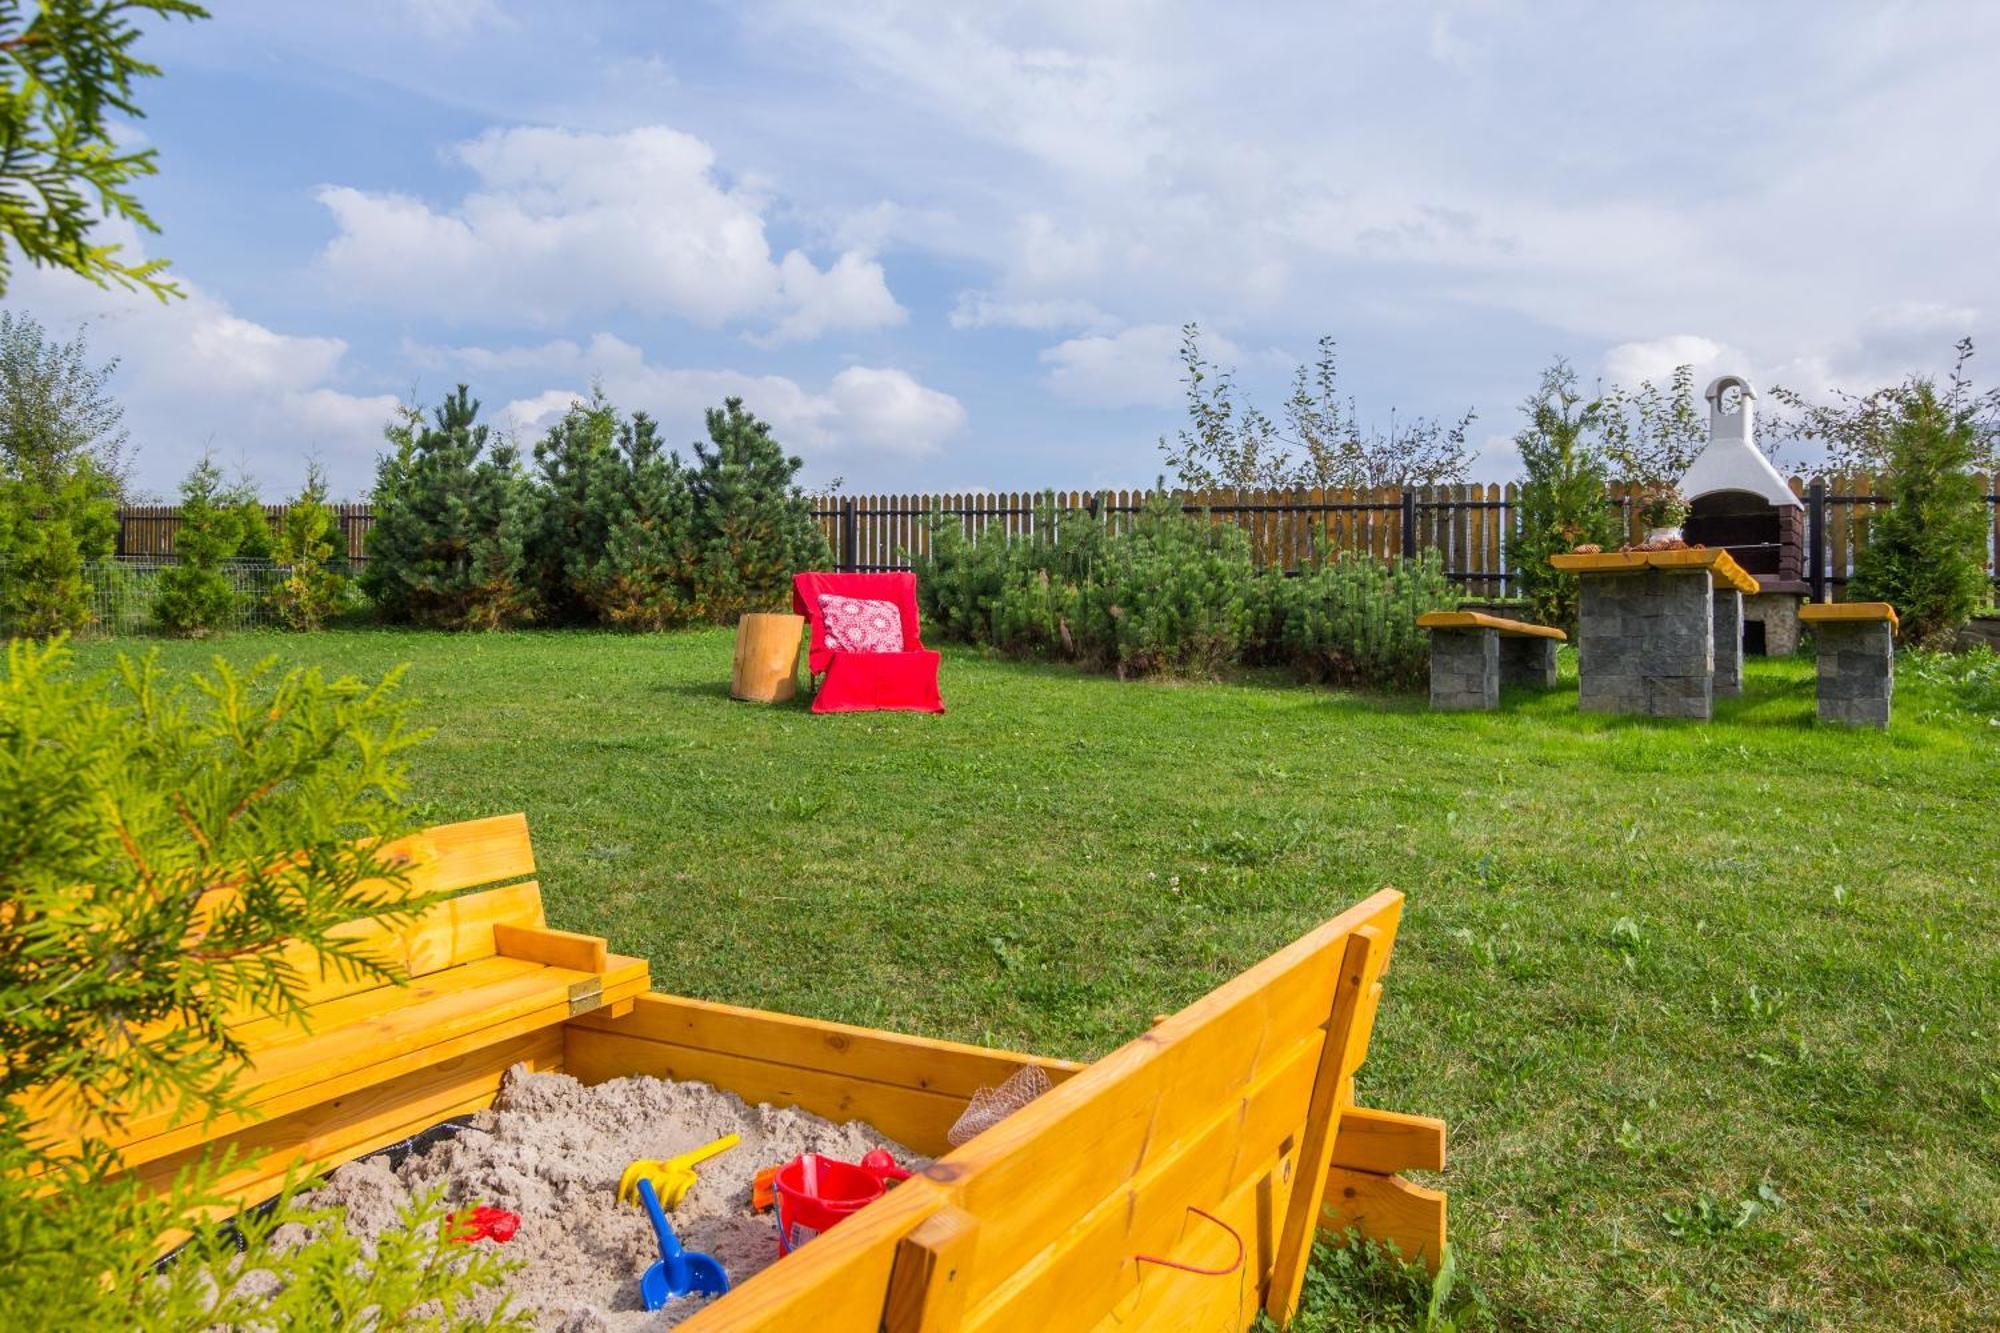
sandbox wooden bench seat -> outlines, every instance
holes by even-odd
[[[229,1027],[250,1058],[233,1090],[246,1109],[207,1122],[165,1106],[125,1119],[108,1137],[125,1167],[148,1181],[165,1182],[207,1145],[230,1145],[260,1160],[242,1162],[219,1183],[219,1191],[249,1204],[276,1192],[287,1170],[302,1160],[322,1169],[367,1153],[487,1103],[510,1064],[559,1065],[566,1021],[592,1011],[626,1012],[649,984],[646,960],[610,954],[605,940],[547,928],[525,816],[515,814],[428,829],[387,849],[405,870],[410,895],[453,894],[402,925],[357,921],[345,932],[407,983],[319,971],[301,947],[297,965],[312,970],[303,1016],[245,1016]],[[74,1139],[76,1124],[46,1123],[59,1139]]]
[[[1440,710],[1490,710],[1497,707],[1502,685],[1523,685],[1542,689],[1553,688],[1556,678],[1556,647],[1568,637],[1561,629],[1477,612],[1426,612],[1417,618],[1418,627],[1431,631],[1430,707]]]

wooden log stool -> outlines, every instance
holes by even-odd
[[[1443,711],[1488,710],[1497,708],[1501,686],[1523,685],[1546,690],[1556,683],[1556,646],[1567,638],[1561,629],[1472,612],[1429,612],[1418,617],[1417,625],[1431,632],[1430,706]]]
[[[1816,644],[1817,674],[1817,716],[1823,722],[1885,729],[1889,726],[1894,679],[1893,639],[1900,625],[1889,603],[1875,602],[1809,604],[1800,610],[1800,620],[1812,629]]]
[[[745,613],[739,620],[735,641],[731,696],[739,700],[770,703],[787,701],[798,694],[797,664],[805,621],[802,616],[788,613]]]

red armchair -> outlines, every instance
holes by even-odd
[[[940,654],[923,648],[920,639],[914,573],[832,573],[810,572],[794,576],[794,610],[809,623],[808,670],[818,681],[812,707],[814,713],[879,710],[944,712],[938,685]],[[904,652],[850,652],[828,647],[819,599],[820,594],[890,601],[900,610]]]

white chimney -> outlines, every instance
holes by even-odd
[[[1758,496],[1775,507],[1801,507],[1798,497],[1756,446],[1754,420],[1755,391],[1746,378],[1728,374],[1715,379],[1703,394],[1710,406],[1709,442],[1678,484],[1687,500],[1722,491],[1746,492]]]

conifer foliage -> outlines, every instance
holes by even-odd
[[[810,499],[795,482],[803,460],[786,454],[767,424],[745,410],[741,399],[732,397],[705,415],[709,442],[695,444],[696,462],[690,482],[697,558],[693,589],[699,615],[707,620],[732,621],[742,612],[775,610],[788,605],[792,574],[830,559],[825,537],[813,517]]]
[[[161,572],[153,611],[161,626],[172,633],[199,636],[230,626],[241,601],[225,570],[225,562],[235,557],[242,539],[242,510],[236,498],[224,484],[221,472],[210,457],[204,457],[181,484],[181,521],[174,532],[174,563]]]
[[[327,505],[327,485],[322,470],[316,464],[310,465],[303,489],[288,505],[272,551],[276,560],[284,569],[284,577],[273,591],[274,608],[289,629],[310,631],[318,629],[346,603],[348,582],[339,545],[342,541],[333,512]]]
[[[382,614],[388,619],[444,628],[484,630],[530,619],[535,601],[524,548],[533,518],[533,496],[513,445],[492,437],[488,426],[477,421],[480,405],[462,384],[425,420],[405,419],[389,431],[397,448],[380,461],[375,492],[376,522],[369,534],[369,558],[364,584]]]
[[[1605,502],[1609,461],[1600,439],[1605,426],[1603,399],[1584,400],[1571,367],[1559,361],[1545,371],[1537,392],[1522,406],[1530,423],[1514,437],[1526,474],[1520,494],[1519,527],[1509,535],[1509,565],[1518,575],[1518,590],[1531,601],[1535,622],[1575,629],[1580,593],[1575,575],[1551,568],[1548,557],[1573,551],[1580,543],[1612,548],[1619,541],[1620,523],[1616,511]]]
[[[1940,396],[1932,382],[1919,380],[1907,387],[1888,435],[1892,505],[1887,514],[1875,519],[1848,591],[1854,599],[1887,601],[1898,610],[1905,639],[1920,645],[1943,646],[1989,595],[1984,559],[1988,516],[1979,479],[1973,470],[1980,456],[1973,411],[1962,391]]]

